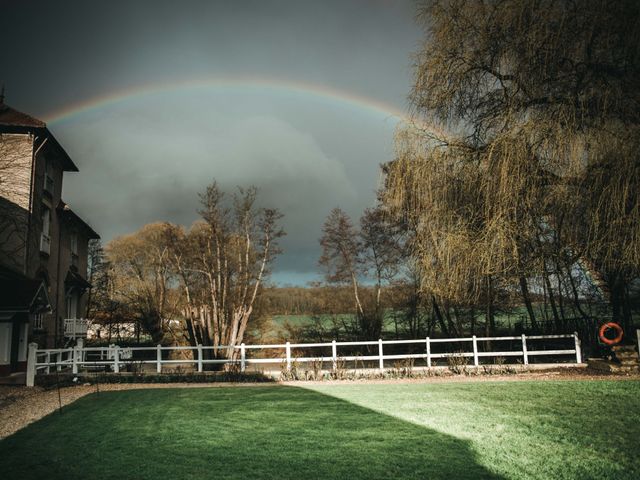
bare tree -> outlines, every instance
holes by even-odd
[[[325,279],[329,284],[340,285],[351,285],[353,295],[354,311],[358,327],[358,334],[368,339],[378,338],[381,334],[388,305],[382,298],[383,288],[396,278],[402,268],[403,252],[401,229],[391,216],[387,215],[382,208],[366,209],[360,220],[360,229],[355,227],[346,213],[338,208],[332,210],[325,221],[320,241],[322,252],[319,263],[326,271]],[[373,288],[364,288],[360,285],[363,280],[367,282],[373,282]]]
[[[151,337],[155,344],[163,341],[165,334],[170,333],[169,322],[177,317],[179,310],[179,298],[171,288],[175,278],[171,265],[166,237],[167,224],[154,223],[143,226],[137,233],[116,238],[109,243],[106,250],[110,265],[114,294],[117,300],[126,305],[132,316]]]
[[[268,274],[271,263],[279,252],[278,241],[285,233],[278,224],[282,216],[276,209],[256,207],[257,188],[239,189],[231,198],[231,206],[225,203],[225,195],[214,181],[201,196],[203,221],[195,224],[187,234],[173,231],[172,260],[184,290],[188,308],[187,318],[191,341],[199,341],[215,347],[223,345],[228,347],[222,354],[228,358],[235,358],[239,354],[236,348],[243,340],[265,278]]]
[[[348,215],[337,206],[330,213],[324,222],[320,244],[322,248],[322,253],[318,264],[326,269],[325,279],[330,283],[339,284],[350,283],[352,287],[355,311],[357,315],[364,316],[364,310],[360,299],[358,278],[362,271],[361,245],[359,234]]]

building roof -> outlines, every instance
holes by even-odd
[[[91,283],[90,283],[85,279],[76,271],[70,269],[67,273],[64,281],[65,285],[72,285],[78,287],[83,290],[88,289],[92,287]]]
[[[45,122],[29,115],[18,111],[10,107],[4,103],[4,95],[0,93],[0,133],[35,133],[43,134],[48,140],[51,146],[62,161],[63,170],[77,172],[77,167],[63,148],[48,129]]]
[[[57,207],[58,211],[60,211],[64,217],[69,219],[76,223],[80,224],[86,231],[90,239],[100,239],[100,237],[91,226],[87,223],[72,210],[64,201],[60,200],[60,202]]]
[[[0,267],[0,312],[16,312],[38,313],[50,310],[50,304],[45,285],[42,280],[31,279],[21,274],[2,267]]]
[[[46,123],[31,116],[16,110],[1,102],[0,105],[0,125],[7,126],[41,128],[46,128]]]

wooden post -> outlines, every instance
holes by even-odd
[[[159,343],[157,346],[157,353],[156,364],[157,372],[159,375],[162,371],[162,355],[161,346]]]
[[[199,373],[203,371],[203,364],[202,345],[198,343],[197,348],[198,355],[197,362],[197,369]]]
[[[245,344],[244,342],[240,344],[241,356],[241,372],[245,373],[246,367],[246,353]]]
[[[49,365],[51,361],[51,354],[52,353],[48,352],[46,354],[46,364],[47,362],[46,373],[49,374],[50,372],[50,365]]]
[[[576,363],[580,364],[582,362],[581,353],[581,346],[579,337],[577,332],[574,332],[575,349],[576,355]]]
[[[529,362],[527,350],[526,338],[525,334],[522,334],[522,347],[524,364],[528,366]]]
[[[119,359],[119,350],[120,348],[117,344],[114,348],[114,364],[113,369],[114,367],[114,373],[118,373],[120,372]]]
[[[286,359],[287,371],[290,371],[291,369],[291,351],[290,342],[288,341],[287,340],[285,349],[286,351]]]
[[[61,371],[62,367],[62,353],[61,351],[57,353],[57,362],[56,360],[57,366],[57,371]]]
[[[638,329],[636,330],[637,336],[637,348],[639,359],[640,357],[640,329]]]
[[[335,338],[333,341],[332,339],[332,358],[333,370],[335,371],[337,368],[337,346]]]
[[[473,350],[474,366],[477,367],[479,366],[478,350],[477,345],[477,339],[476,335],[473,335],[473,342],[472,340],[473,346]]]
[[[35,384],[36,367],[37,357],[37,351],[38,347],[37,343],[28,343],[27,363],[26,382],[26,387],[33,387]]]
[[[71,349],[72,355],[72,372],[74,375],[78,373],[78,350],[76,346],[75,346]]]
[[[426,345],[427,363],[427,367],[430,368],[432,367],[431,359],[431,355],[430,338],[428,337],[426,337]]]
[[[379,369],[382,370],[384,369],[384,365],[383,348],[383,343],[382,339],[380,339],[378,340],[379,352]]]

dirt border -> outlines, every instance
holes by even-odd
[[[137,389],[182,388],[265,387],[274,386],[295,386],[367,384],[463,383],[486,382],[550,381],[557,380],[567,381],[590,380],[640,381],[640,375],[620,375],[596,373],[583,369],[561,369],[543,372],[530,372],[507,375],[454,375],[414,378],[313,381],[301,381],[266,383],[144,383],[118,384],[99,384],[99,392]],[[41,387],[0,386],[0,440],[59,409],[58,389],[45,390]],[[63,406],[67,405],[86,395],[96,392],[96,385],[83,385],[79,386],[60,388],[60,400]]]

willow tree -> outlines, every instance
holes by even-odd
[[[532,318],[527,281],[534,276],[545,280],[540,287],[552,294],[551,273],[571,276],[576,264],[587,270],[609,300],[614,318],[623,314],[628,283],[637,276],[640,263],[640,205],[637,192],[640,185],[640,81],[640,5],[634,1],[611,0],[575,2],[509,0],[476,2],[436,0],[421,4],[418,17],[426,31],[425,43],[415,57],[415,83],[410,97],[415,121],[398,133],[397,159],[387,167],[386,202],[414,226],[416,253],[421,260],[423,286],[445,299],[460,302],[485,300],[490,319],[496,284],[519,288]]]

